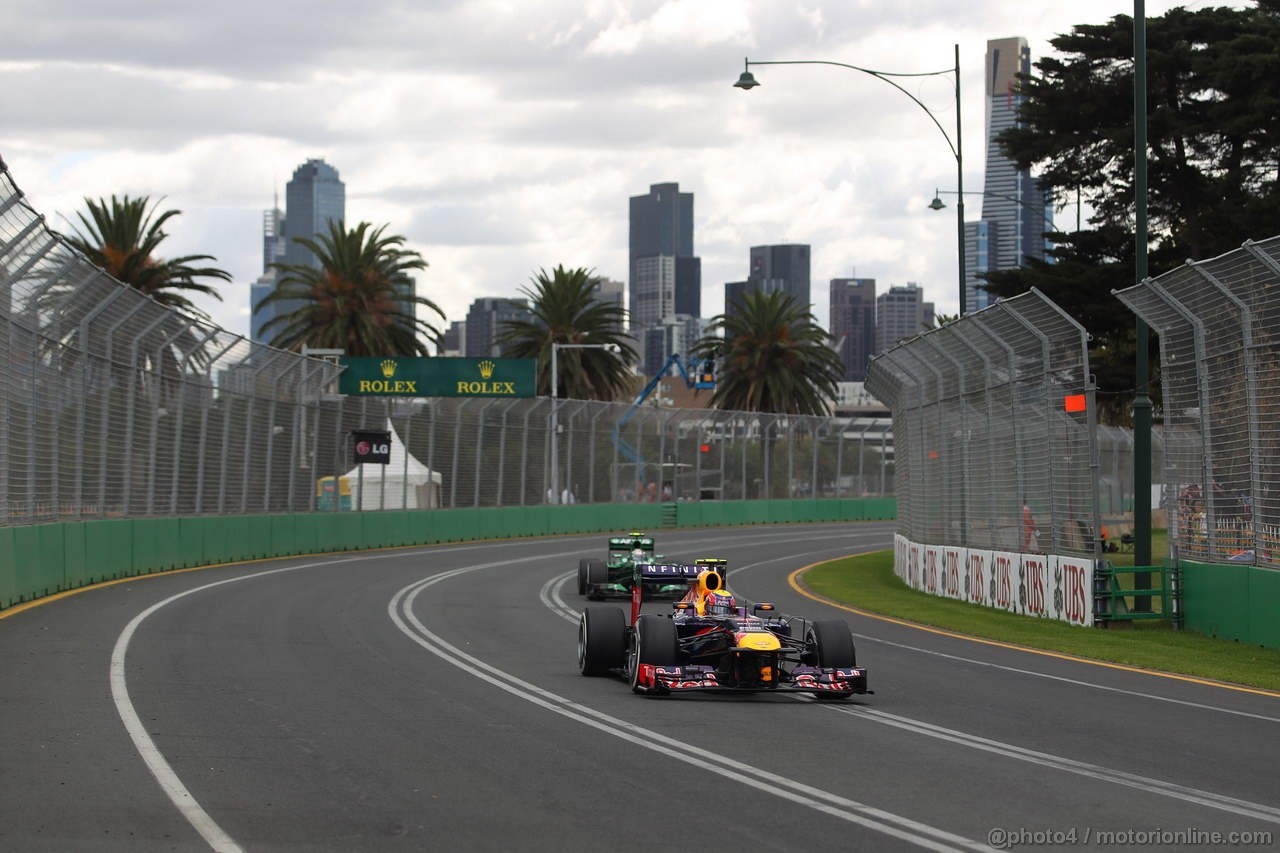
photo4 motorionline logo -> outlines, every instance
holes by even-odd
[[[1269,831],[1213,831],[1194,828],[1166,829],[1158,827],[1151,829],[1099,830],[1090,827],[1055,830],[1036,830],[1025,828],[1007,828],[997,827],[989,831],[987,840],[992,848],[1000,850],[1049,845],[1144,846],[1166,847],[1180,845],[1270,846],[1273,842],[1273,833]]]

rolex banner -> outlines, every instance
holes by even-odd
[[[339,378],[339,392],[346,395],[420,397],[536,397],[536,361],[532,359],[442,357],[344,357],[339,360],[344,369]]]

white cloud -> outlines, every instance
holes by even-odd
[[[703,258],[704,314],[721,310],[724,282],[744,278],[749,246],[785,240],[812,244],[815,300],[831,278],[858,273],[887,285],[918,281],[943,312],[956,309],[955,216],[926,209],[934,188],[955,188],[955,160],[928,116],[902,94],[865,74],[833,67],[756,67],[761,88],[746,94],[732,87],[746,55],[755,60],[825,59],[891,72],[950,68],[956,42],[961,47],[966,188],[980,189],[985,149],[981,85],[986,39],[1023,34],[1040,58],[1050,38],[1077,23],[1100,23],[1128,8],[1093,0],[1068,5],[1041,0],[1015,4],[935,0],[892,5],[874,0],[549,0],[536,4],[475,0],[414,4],[377,0],[361,4],[261,4],[232,0],[219,4],[90,3],[85,0],[15,0],[6,7],[6,56],[0,67],[0,153],[35,207],[62,229],[86,196],[151,195],[182,211],[164,248],[169,254],[213,254],[236,280],[208,310],[231,330],[247,330],[248,284],[261,274],[261,215],[303,160],[319,155],[339,169],[348,189],[348,220],[386,224],[430,261],[419,287],[458,320],[477,296],[512,295],[538,269],[563,263],[626,279],[628,197],[667,180],[695,193],[695,248]],[[914,79],[906,84],[953,133],[955,115],[950,77]],[[1148,2],[1148,15],[1159,15],[1175,3]]]

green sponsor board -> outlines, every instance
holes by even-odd
[[[339,393],[347,395],[368,396],[439,397],[532,397],[536,395],[536,361],[531,359],[438,357],[428,358],[406,357],[344,357],[339,360],[345,368],[339,378]]]

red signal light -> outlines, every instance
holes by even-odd
[[[700,445],[700,453],[708,453],[710,449],[710,445],[704,443]]]

